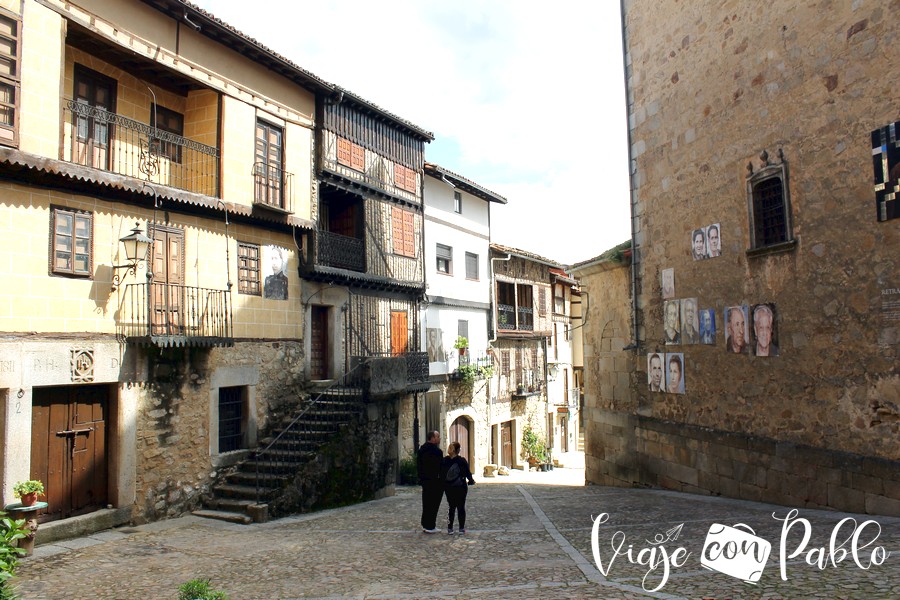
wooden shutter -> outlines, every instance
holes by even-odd
[[[337,140],[337,163],[348,166],[352,166],[352,151],[351,149],[352,145],[349,140],[339,137]]]
[[[402,189],[406,189],[406,172],[405,168],[401,165],[394,163],[394,182],[395,186]]]
[[[402,254],[404,249],[403,238],[403,211],[396,207],[392,207],[392,240],[393,252],[396,254]]]
[[[407,315],[406,311],[391,311],[391,351],[392,355],[399,355],[408,352],[408,338]]]
[[[361,146],[357,144],[351,144],[351,153],[350,164],[351,168],[361,171],[365,171],[365,149]]]
[[[538,308],[540,317],[545,317],[547,313],[546,303],[547,299],[547,291],[545,287],[541,286],[539,288],[539,304]]]
[[[401,211],[403,216],[403,241],[404,245],[403,250],[403,255],[410,257],[415,257],[416,253],[415,248],[415,237],[414,232],[415,214],[409,211]]]

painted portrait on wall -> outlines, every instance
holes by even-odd
[[[709,308],[700,310],[699,322],[700,326],[699,332],[700,334],[700,343],[710,345],[714,345],[716,341],[716,330],[715,309]]]
[[[691,254],[694,260],[702,260],[707,258],[706,233],[704,228],[692,230],[691,237]]]
[[[661,353],[648,353],[647,358],[648,385],[651,392],[665,392],[665,378],[663,372],[665,368],[665,356]]]
[[[699,318],[697,310],[697,298],[687,298],[681,300],[681,344],[695,344],[699,343]]]
[[[748,352],[749,340],[748,315],[748,305],[741,305],[739,306],[726,307],[725,312],[725,320],[726,352],[731,353],[745,354]]]
[[[289,255],[287,249],[271,245],[263,248],[263,268],[265,269],[264,292],[264,297],[268,299],[281,300],[288,300],[287,259]]]
[[[721,254],[721,229],[719,223],[709,225],[706,229],[706,234],[708,253],[709,258],[719,257]]]
[[[666,353],[666,390],[668,393],[685,394],[685,378],[684,357],[683,353]]]
[[[664,303],[664,332],[665,344],[672,345],[681,343],[680,319],[680,300],[669,300]]]
[[[776,313],[774,304],[758,304],[753,306],[751,313],[752,323],[752,343],[751,345],[754,355],[762,357],[768,357],[779,356]]]
[[[661,275],[662,283],[661,282],[662,294],[662,299],[670,299],[675,297],[674,268],[662,269]]]

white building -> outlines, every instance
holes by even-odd
[[[580,318],[576,321],[573,317],[573,293],[576,289],[576,281],[562,269],[551,267],[549,270],[553,295],[552,312],[552,332],[548,340],[547,358],[548,370],[548,421],[551,426],[552,436],[551,440],[554,456],[577,450],[580,405],[579,383],[576,376],[576,368],[581,366],[580,360],[576,360],[576,327],[580,322]]]
[[[441,431],[446,441],[458,440],[463,445],[462,454],[473,462],[488,462],[489,433],[477,434],[482,430],[490,432],[486,415],[489,387],[484,379],[469,387],[451,386],[452,379],[461,365],[491,365],[488,355],[491,282],[489,258],[491,203],[507,204],[505,198],[435,164],[426,163],[424,183],[424,217],[426,300],[420,319],[433,384],[425,399],[424,419],[419,421],[420,434],[433,429]],[[456,348],[456,342],[461,337],[468,341],[464,349]],[[447,397],[453,387],[452,398]],[[474,399],[483,396],[482,402]]]

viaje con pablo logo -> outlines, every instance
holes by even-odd
[[[834,568],[849,558],[859,569],[867,570],[883,564],[891,554],[884,547],[876,544],[882,532],[881,526],[876,520],[866,520],[860,523],[854,517],[847,517],[839,521],[832,530],[827,545],[809,547],[813,531],[810,521],[799,516],[798,509],[793,509],[783,516],[773,513],[771,518],[782,522],[778,556],[781,579],[786,581],[788,577],[787,561],[800,557],[808,565],[819,569]],[[683,530],[683,523],[654,536],[653,540],[640,540],[631,543],[623,531],[616,531],[610,536],[609,549],[601,551],[600,526],[610,521],[610,514],[603,513],[593,519],[591,538],[592,555],[598,569],[605,577],[609,576],[617,559],[646,568],[641,587],[646,591],[653,592],[662,590],[674,569],[687,567],[692,553],[683,546],[674,544]],[[730,526],[714,522],[708,529],[700,556],[700,563],[702,567],[754,584],[760,581],[772,550],[772,544],[756,534],[750,526],[740,523]]]

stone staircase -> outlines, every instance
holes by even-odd
[[[276,426],[249,457],[222,474],[203,499],[203,508],[192,512],[194,515],[239,523],[261,522],[268,520],[268,504],[282,494],[286,485],[299,469],[315,458],[319,449],[334,438],[342,428],[358,417],[364,406],[362,387],[339,384],[333,384]]]

